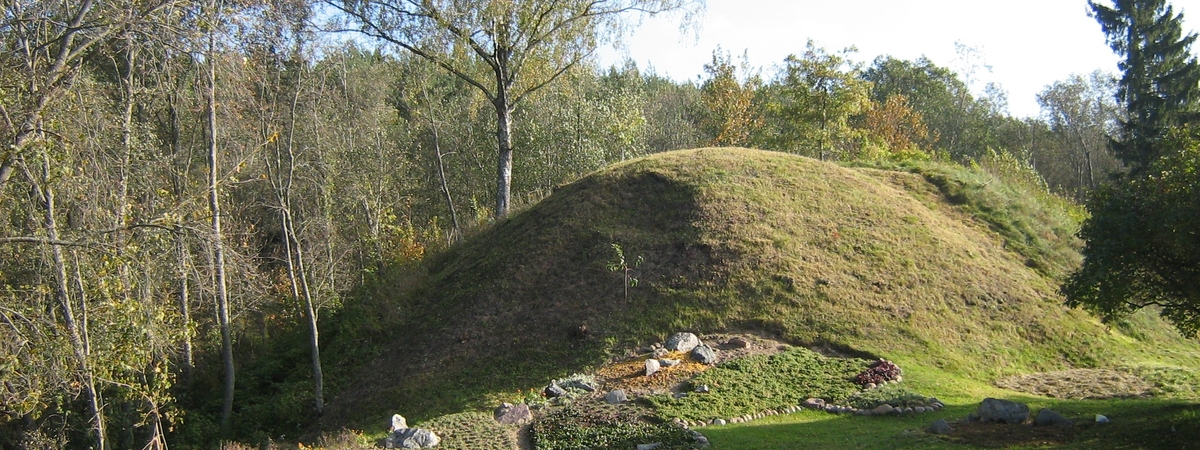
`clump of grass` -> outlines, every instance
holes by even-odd
[[[844,401],[858,391],[858,387],[853,381],[854,376],[870,364],[869,360],[853,358],[829,358],[803,348],[794,348],[778,354],[752,356],[724,363],[697,376],[691,382],[692,386],[707,385],[711,390],[707,393],[694,393],[678,399],[663,395],[648,398],[660,417],[699,420],[732,417],[795,405],[810,397],[822,398],[835,403]]]
[[[490,414],[482,412],[465,412],[441,416],[421,423],[419,427],[431,430],[441,438],[438,448],[448,450],[510,450],[517,447],[517,426],[498,424]]]
[[[686,430],[665,424],[654,424],[640,421],[636,414],[617,408],[599,408],[583,409],[570,406],[554,412],[534,424],[531,431],[532,438],[535,448],[542,450],[574,450],[583,448],[598,449],[629,449],[641,444],[660,442],[659,449],[694,449],[698,447],[694,439]]]
[[[929,402],[926,396],[902,386],[892,384],[854,394],[848,401],[849,406],[860,409],[871,409],[884,404],[901,408],[905,407],[928,406]]]

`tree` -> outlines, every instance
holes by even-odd
[[[719,48],[713,51],[713,60],[703,67],[709,78],[701,84],[701,101],[706,112],[701,118],[701,129],[711,138],[710,145],[719,146],[748,146],[752,135],[763,125],[760,111],[754,101],[759,81],[757,77],[752,77],[744,82],[738,80],[738,67],[734,65],[729,55],[724,55]],[[746,67],[741,69],[745,76]]]
[[[802,57],[788,56],[779,78],[768,88],[770,97],[768,108],[776,122],[770,146],[822,159],[843,157],[848,143],[854,139],[855,130],[850,123],[850,118],[863,112],[869,105],[870,83],[860,78],[858,66],[846,58],[855,49],[847,49],[839,54],[831,54],[810,40]]]
[[[434,63],[482,92],[494,109],[496,121],[497,161],[496,217],[504,217],[510,209],[513,148],[512,128],[514,108],[531,94],[551,83],[590,56],[607,32],[618,32],[626,25],[627,15],[637,13],[654,14],[683,7],[692,3],[684,0],[513,0],[464,5],[453,0],[328,0],[328,4],[342,13],[357,26],[357,31],[393,44]]]
[[[1167,137],[1167,143],[1176,149],[1142,169],[1140,176],[1099,188],[1087,204],[1092,215],[1084,224],[1079,235],[1086,240],[1084,265],[1062,286],[1070,306],[1088,308],[1109,320],[1118,319],[1143,307],[1156,306],[1161,308],[1161,314],[1186,335],[1195,337],[1200,330],[1200,237],[1195,230],[1200,230],[1200,137],[1194,128],[1181,137]]]
[[[1160,145],[1170,129],[1195,120],[1200,112],[1197,107],[1200,96],[1200,65],[1190,51],[1190,47],[1197,37],[1194,33],[1182,35],[1183,14],[1175,14],[1173,8],[1163,0],[1115,0],[1112,8],[1089,0],[1093,14],[1102,27],[1111,48],[1124,59],[1118,64],[1123,73],[1118,85],[1117,100],[1126,108],[1128,115],[1121,123],[1121,132],[1112,142],[1114,153],[1135,173],[1147,169],[1161,153]]]
[[[909,155],[929,149],[930,135],[921,113],[913,110],[909,105],[907,97],[901,94],[892,94],[882,104],[873,102],[870,108],[865,112],[863,121],[865,130],[868,134],[883,141],[889,153],[895,155]]]
[[[1108,136],[1114,132],[1119,116],[1119,109],[1115,102],[1115,78],[1098,71],[1087,77],[1076,75],[1048,86],[1037,97],[1047,124],[1063,150],[1052,160],[1041,164],[1048,182],[1055,178],[1060,187],[1074,191],[1080,199],[1083,192],[1095,189],[1097,185],[1097,174],[1102,175],[1115,171],[1118,165],[1108,151]],[[1065,166],[1071,178],[1047,176],[1056,170],[1044,166]]]

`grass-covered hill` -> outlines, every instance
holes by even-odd
[[[795,344],[841,353],[892,358],[915,374],[939,372],[957,379],[986,383],[1003,376],[1076,367],[1154,366],[1198,362],[1195,351],[1159,361],[1153,347],[1188,345],[1155,319],[1110,329],[1086,313],[1064,307],[1054,278],[1078,264],[1071,218],[979,171],[927,163],[889,168],[850,168],[784,153],[712,148],[659,154],[609,167],[562,187],[541,202],[433,258],[421,286],[386,300],[387,328],[356,344],[344,331],[326,347],[336,371],[355,375],[334,384],[337,391],[320,427],[375,427],[396,411],[416,420],[476,408],[543,386],[545,381],[598,366],[612,353],[663,337],[672,332],[758,331]],[[620,247],[637,283],[625,294],[625,276],[608,268],[615,258],[614,244]],[[370,346],[385,349],[370,361],[338,359],[339,350]]]

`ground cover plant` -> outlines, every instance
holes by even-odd
[[[583,448],[600,449],[625,449],[634,448],[640,444],[661,443],[659,448],[677,450],[699,448],[694,438],[686,430],[663,423],[649,423],[627,409],[614,407],[586,408],[569,406],[550,413],[532,426],[531,435],[534,446],[539,450],[574,450]]]
[[[793,348],[774,355],[756,355],[723,363],[694,377],[688,387],[706,386],[710,389],[705,393],[691,392],[679,399],[667,394],[649,397],[650,404],[656,408],[657,414],[665,419],[705,420],[734,417],[797,405],[809,397],[821,398],[832,403],[843,402],[860,390],[853,380],[855,375],[869,365],[871,361],[855,358],[829,358],[804,348]]]

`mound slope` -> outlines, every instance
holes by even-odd
[[[1087,314],[1064,308],[1053,282],[1026,266],[1026,258],[1007,249],[1003,240],[942,197],[937,188],[918,174],[847,168],[793,155],[744,149],[702,149],[659,154],[609,167],[563,187],[543,201],[442,254],[430,264],[428,279],[413,294],[395,300],[394,343],[331,402],[321,428],[370,425],[396,410],[418,419],[483,405],[498,393],[514,393],[601,363],[608,351],[662,338],[672,331],[756,330],[795,344],[879,355],[918,355],[911,362],[989,379],[1008,374],[1092,365],[1110,359],[1109,344],[1116,337]],[[613,243],[620,246],[631,263],[640,256],[643,262],[630,273],[641,281],[624,296],[624,277],[605,268],[614,257]]]

